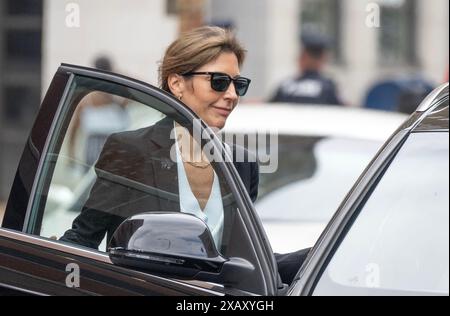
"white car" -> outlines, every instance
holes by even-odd
[[[316,106],[271,104],[241,105],[231,115],[223,132],[226,135],[252,135],[269,132],[278,136],[278,167],[275,172],[267,173],[261,172],[260,177],[259,196],[255,206],[260,216],[274,251],[280,253],[285,253],[313,246],[346,194],[385,141],[408,117],[403,114],[363,109],[331,106]],[[258,157],[267,153],[270,149],[268,143],[257,149]]]

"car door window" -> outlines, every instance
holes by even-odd
[[[27,231],[47,238],[60,239],[96,249],[103,239],[102,251],[106,250],[105,245],[117,226],[125,219],[138,213],[159,211],[180,212],[180,186],[189,185],[186,189],[190,194],[188,204],[183,210],[199,216],[209,224],[211,231],[235,212],[236,204],[226,181],[218,168],[211,170],[211,174],[204,172],[205,177],[211,176],[210,182],[217,192],[201,192],[202,186],[189,176],[188,171],[178,168],[176,158],[172,159],[171,152],[175,143],[174,130],[175,125],[182,131],[189,127],[189,123],[180,116],[169,114],[172,110],[165,104],[144,94],[110,83],[101,83],[86,77],[77,77],[72,85],[67,101],[57,123],[45,157],[30,214]],[[222,237],[228,233],[216,232],[217,248],[226,248],[227,241]],[[208,203],[213,203],[217,207],[208,209]],[[183,175],[186,182],[179,180]]]
[[[275,252],[280,253],[287,253],[313,246],[340,203],[364,169],[381,146],[380,142],[374,141],[335,137],[313,137],[280,135],[278,140],[279,158],[279,166],[276,172],[269,174],[260,174],[259,198],[255,205],[256,210],[260,216]],[[332,179],[341,179],[338,181],[329,181]]]
[[[412,133],[377,185],[326,267],[314,291],[314,295],[330,295],[338,293],[345,295],[371,294],[390,295],[401,295],[417,293],[422,294],[449,294],[449,141],[447,132]]]
[[[167,117],[161,112],[134,100],[101,91],[86,91],[87,93],[76,106],[66,132],[57,133],[57,137],[52,140],[53,149],[48,152],[43,168],[45,175],[41,181],[42,185],[35,195],[36,199],[31,212],[32,225],[28,228],[41,236],[59,240],[72,226],[78,224],[74,220],[85,210],[87,214],[93,208],[102,213],[113,216],[121,214],[117,219],[119,223],[133,212],[154,211],[157,209],[144,209],[140,206],[135,205],[137,200],[145,198],[145,193],[139,194],[139,184],[143,184],[143,189],[152,187],[155,179],[144,179],[144,165],[138,163],[145,151],[145,143],[126,154],[125,151],[132,150],[122,143],[113,144],[116,139],[121,137],[127,131],[131,133],[153,126]],[[101,238],[85,232],[88,239],[78,240],[68,238],[64,240],[105,251],[107,236],[103,236],[102,240],[89,240]],[[92,221],[110,221],[109,217],[93,216]],[[147,162],[151,165],[153,157],[149,156]],[[50,180],[47,192],[45,181]],[[62,141],[59,151],[55,147]],[[37,219],[42,215],[42,223]],[[98,241],[102,241],[99,248]]]

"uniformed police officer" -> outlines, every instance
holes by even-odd
[[[310,33],[303,33],[301,38],[303,46],[299,59],[299,65],[301,73],[298,77],[287,80],[281,83],[275,94],[269,102],[311,104],[343,105],[336,90],[336,86],[332,80],[323,76],[321,72],[326,63],[328,56],[328,51],[330,44],[328,39],[321,35],[308,32]]]

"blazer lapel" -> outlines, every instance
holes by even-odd
[[[166,118],[154,125],[152,132],[149,136],[149,143],[147,147],[149,151],[147,156],[152,167],[155,186],[160,192],[159,198],[161,211],[169,211],[178,212],[180,211],[179,202],[179,191],[177,166],[176,162],[172,161],[170,157],[170,152],[172,147],[175,143],[175,140],[170,138],[171,132],[173,128],[174,120]]]
[[[171,133],[174,128],[174,123],[173,119],[165,118],[154,125],[147,138],[148,140],[147,147],[148,151],[146,156],[149,160],[148,162],[152,167],[152,171],[154,178],[155,187],[161,191],[160,200],[161,211],[180,211],[179,202],[179,192],[177,162],[171,160],[170,153],[172,148],[175,144],[174,136],[171,139]],[[218,176],[224,205],[226,207],[235,203],[235,199],[225,178],[219,166],[215,165],[215,170]],[[234,156],[235,148],[230,148]]]

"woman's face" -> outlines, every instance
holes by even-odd
[[[183,77],[184,84],[180,94],[184,103],[188,106],[203,120],[211,127],[222,129],[225,125],[227,118],[238,104],[239,98],[235,90],[234,84],[232,82],[226,91],[222,92],[218,92],[212,89],[210,81],[211,79],[209,75],[196,75],[189,77]],[[240,75],[238,60],[234,53],[227,52],[221,54],[217,59],[195,70],[195,72],[218,72],[228,74],[230,77],[234,78]]]

